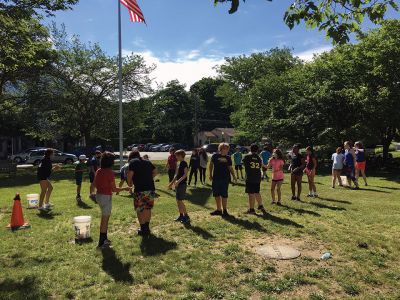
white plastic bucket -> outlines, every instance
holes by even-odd
[[[345,176],[341,176],[340,175],[343,186],[345,186],[345,187],[349,186],[347,179],[347,177]]]
[[[90,238],[91,218],[92,220],[91,216],[78,216],[73,218],[74,227],[75,231],[75,239],[79,240],[86,239]]]
[[[39,194],[27,194],[26,196],[28,204],[28,208],[30,209],[37,208],[39,204]]]

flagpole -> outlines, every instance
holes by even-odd
[[[119,62],[118,60],[119,66],[118,74],[119,86],[119,143],[120,163],[120,167],[122,167],[124,163],[123,160],[123,117],[122,96],[122,44],[121,23],[121,5],[120,0],[116,0],[118,1],[118,30],[119,52]]]

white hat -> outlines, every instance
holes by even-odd
[[[84,155],[80,155],[79,157],[79,160],[86,160],[86,155],[82,154]]]

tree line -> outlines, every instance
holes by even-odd
[[[210,130],[216,127],[235,127],[239,133],[235,138],[237,143],[246,144],[267,138],[281,145],[289,145],[295,142],[329,148],[337,145],[348,139],[354,140],[361,139],[366,144],[382,144],[386,158],[390,142],[400,134],[398,120],[400,113],[399,95],[400,37],[400,21],[390,20],[382,23],[381,27],[359,35],[357,43],[340,45],[308,62],[302,61],[287,48],[276,48],[265,52],[226,58],[224,63],[218,67],[218,76],[214,78],[204,78],[188,87],[175,80],[155,89],[150,75],[156,66],[147,65],[142,56],[132,54],[123,58],[123,110],[125,145],[135,142],[174,142],[192,144],[193,134],[199,130]],[[0,48],[0,136],[27,136],[39,142],[50,142],[56,140],[73,143],[83,139],[88,146],[100,143],[117,145],[118,130],[117,77],[118,59],[104,52],[99,45],[82,43],[78,36],[69,37],[63,27],[51,26],[46,28],[39,22],[45,15],[61,9],[68,9],[78,1],[37,0],[30,4],[11,1],[0,5],[0,21],[2,41]]]

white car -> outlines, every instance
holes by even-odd
[[[29,156],[29,154],[33,151],[45,149],[47,148],[39,147],[35,147],[33,148],[29,148],[21,152],[10,156],[9,159],[13,161],[13,162],[18,164],[23,162],[27,160]]]
[[[72,154],[64,153],[60,151],[56,150],[54,150],[54,154],[52,158],[52,162],[57,163],[72,164],[78,160],[77,156],[76,156]],[[28,164],[38,165],[44,156],[46,149],[42,149],[40,150],[32,151],[29,155],[28,159],[24,162]]]

